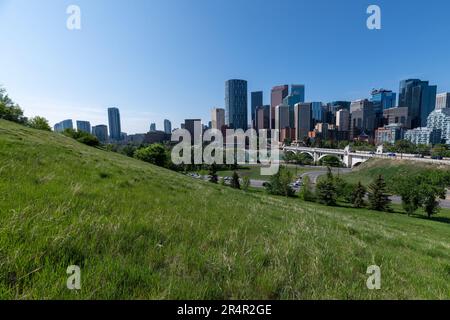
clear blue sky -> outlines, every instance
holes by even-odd
[[[129,133],[146,132],[153,121],[162,129],[163,118],[171,119],[175,128],[185,118],[199,117],[209,122],[211,107],[224,107],[224,82],[232,77],[249,80],[249,90],[263,90],[265,102],[269,102],[270,88],[276,84],[306,84],[306,100],[313,101],[350,100],[367,97],[372,88],[381,87],[398,91],[399,80],[415,76],[438,85],[438,91],[450,91],[450,2],[446,0],[413,1],[403,0],[368,1],[362,0],[145,0],[69,0],[0,0],[0,83],[25,110],[27,116],[40,115],[47,117],[52,124],[62,119],[90,120],[93,125],[107,122],[106,107],[117,106],[121,109],[123,130]],[[69,4],[78,4],[82,11],[82,31],[69,31],[66,27],[66,9]],[[371,4],[378,4],[382,10],[382,31],[373,31],[366,29],[366,9]]]

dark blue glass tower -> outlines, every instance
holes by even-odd
[[[411,118],[411,128],[426,127],[428,115],[435,109],[436,103],[437,86],[430,86],[428,81],[422,81],[418,79],[408,79],[400,82],[399,99],[399,107],[408,107],[408,114]]]
[[[256,126],[256,109],[263,106],[263,93],[262,91],[258,91],[256,92],[252,92],[251,95],[251,116],[252,124],[255,128]]]
[[[232,79],[227,81],[225,85],[225,103],[226,111],[225,118],[226,124],[229,128],[234,129],[240,129],[247,130],[248,126],[248,100],[247,81],[243,80]]]
[[[110,132],[110,139],[116,141],[120,141],[121,139],[121,130],[120,113],[118,108],[109,108],[108,111],[109,128]]]

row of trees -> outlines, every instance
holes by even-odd
[[[41,130],[51,131],[48,121],[43,117],[37,116],[33,118],[29,119],[24,116],[24,113],[20,106],[13,101],[7,94],[5,89],[0,88],[0,119],[2,119],[10,121],[29,126],[29,127]]]
[[[320,179],[314,189],[308,176],[304,177],[302,187],[299,193],[299,198],[308,202],[315,202],[329,206],[336,206],[340,203],[349,203],[355,208],[366,208],[377,211],[388,212],[392,212],[390,194],[395,194],[401,196],[403,208],[408,215],[412,215],[421,207],[429,218],[438,213],[440,208],[438,199],[445,199],[446,193],[446,189],[450,184],[450,172],[443,172],[435,170],[421,172],[415,175],[399,176],[394,178],[395,183],[390,184],[394,187],[388,188],[383,176],[379,175],[367,188],[360,183],[354,184],[348,183],[338,176],[334,176],[330,168],[325,178]],[[295,193],[291,187],[292,175],[286,168],[280,168],[279,173],[271,178],[270,182],[266,185],[266,189],[269,194],[289,197],[293,197]]]

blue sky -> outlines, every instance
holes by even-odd
[[[400,79],[417,77],[437,85],[440,92],[450,91],[450,23],[448,17],[450,2],[446,0],[412,1],[404,0],[387,1],[342,0],[139,0],[130,1],[120,0],[0,0],[0,35],[2,42],[0,53],[0,83],[23,108],[28,116],[41,115],[47,117],[51,123],[68,118],[91,121],[93,125],[107,122],[106,107],[117,106],[121,109],[123,130],[129,133],[146,132],[151,122],[156,122],[160,129],[165,118],[171,119],[175,128],[186,118],[200,117],[206,122],[210,120],[210,108],[224,106],[224,82],[232,77],[249,80],[249,91],[263,90],[265,102],[269,103],[270,88],[276,84],[306,84],[306,100],[314,101],[350,100],[367,97],[371,89],[381,87],[397,91]],[[66,27],[66,7],[71,4],[79,5],[82,12],[82,31],[69,31]],[[377,32],[366,28],[366,9],[371,4],[380,5],[382,12],[382,29]]]

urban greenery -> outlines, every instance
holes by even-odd
[[[448,299],[450,290],[449,274],[450,252],[449,212],[444,210],[439,219],[412,219],[400,214],[381,214],[369,210],[344,207],[329,207],[256,191],[244,192],[198,180],[115,153],[87,146],[63,135],[36,130],[0,119],[0,299],[287,299]],[[68,265],[79,265],[82,272],[82,291],[69,291],[66,287]],[[382,266],[382,290],[367,290],[367,267],[374,264]]]

